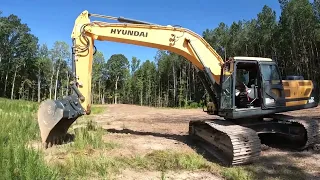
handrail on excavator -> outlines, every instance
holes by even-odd
[[[96,14],[89,13],[88,15],[89,17],[93,16],[91,17],[96,17],[108,19],[115,20],[119,22],[126,23],[137,24],[141,24],[156,25],[156,24],[148,22],[132,19],[121,17],[108,16],[104,15]]]

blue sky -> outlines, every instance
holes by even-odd
[[[22,20],[23,23],[27,23],[31,30],[39,39],[39,43],[46,43],[50,49],[56,40],[64,41],[71,45],[71,32],[76,18],[83,10],[87,10],[92,13],[114,16],[119,17],[119,16],[146,21],[163,25],[179,25],[189,29],[201,35],[204,30],[208,28],[211,29],[216,27],[221,21],[229,25],[234,21],[243,20],[248,20],[255,17],[261,11],[263,6],[267,5],[276,11],[278,17],[280,12],[280,6],[277,0],[226,0],[222,1],[214,0],[161,0],[157,1],[137,0],[93,0],[89,1],[79,0],[54,0],[50,1],[38,0],[2,0],[0,10],[6,16],[10,14],[18,15]],[[98,50],[103,52],[106,60],[113,54],[122,53],[130,60],[132,56],[135,56],[143,61],[147,59],[153,60],[157,50],[152,48],[109,42],[102,42],[96,41],[96,46]]]

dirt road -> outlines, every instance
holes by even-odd
[[[108,132],[103,136],[104,140],[109,140],[121,144],[123,148],[108,152],[109,155],[124,156],[133,156],[138,154],[142,155],[155,150],[159,150],[172,149],[181,151],[188,151],[192,152],[195,150],[187,144],[188,121],[198,119],[218,118],[206,114],[200,109],[163,109],[147,107],[143,107],[134,105],[106,105],[107,109],[105,113],[95,116],[94,120],[104,128]],[[311,150],[307,150],[302,152],[296,152],[291,150],[287,150],[267,147],[263,151],[260,160],[253,165],[244,166],[245,169],[251,172],[261,179],[267,178],[296,179],[315,179],[320,178],[320,153]],[[210,173],[202,172],[183,172],[179,173],[168,174],[175,179],[219,179]],[[132,179],[148,179],[154,176],[160,177],[158,172],[138,172],[124,171],[121,178]],[[317,118],[320,116],[320,108],[304,110],[288,113],[298,116],[308,115]]]

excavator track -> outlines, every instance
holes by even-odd
[[[320,120],[313,119],[310,117],[299,117],[286,115],[280,114],[277,114],[270,116],[275,119],[274,120],[278,121],[282,121],[284,123],[295,123],[303,127],[305,131],[305,134],[301,134],[301,136],[305,136],[305,141],[301,146],[296,149],[301,150],[303,150],[314,145],[318,143],[320,143]]]
[[[257,159],[260,155],[261,149],[261,143],[259,138],[257,134],[254,130],[234,124],[228,121],[224,120],[220,120],[216,120],[194,121],[189,122],[189,134],[191,138],[195,140],[207,151],[211,154],[223,164],[229,166],[245,164],[251,163]]]

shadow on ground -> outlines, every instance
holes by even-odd
[[[139,131],[135,131],[130,129],[125,128],[121,130],[110,128],[112,129],[105,129],[108,133],[112,133],[127,134],[139,135],[144,136],[148,136],[161,137],[165,138],[179,141],[187,144],[188,142],[188,136],[186,135],[168,134],[152,132]]]
[[[214,157],[204,149],[198,146],[196,142],[190,138],[189,137],[188,135],[169,134],[165,133],[150,132],[140,131],[136,131],[129,129],[126,128],[121,130],[110,128],[112,129],[105,129],[106,132],[111,133],[128,134],[144,136],[151,136],[164,138],[178,141],[183,143],[187,145],[196,151],[196,153],[200,154],[207,160],[211,162],[213,162],[220,165],[223,165],[219,160]]]
[[[296,156],[294,154],[284,156],[282,155],[273,155],[261,156],[258,161],[253,164],[245,166],[244,165],[244,169],[250,172],[254,175],[255,179],[263,180],[272,179],[294,180],[316,180],[320,179],[320,174],[315,174],[317,173],[312,174],[308,172],[304,169],[295,164],[291,159]]]
[[[273,178],[278,179],[291,180],[300,179],[298,180],[305,179],[311,180],[316,179],[320,179],[320,174],[318,175],[311,174],[305,171],[302,167],[298,167],[298,165],[293,162],[290,158],[295,157],[302,157],[312,155],[303,153],[296,152],[289,155],[290,156],[276,155],[269,155],[261,156],[255,163],[248,165],[242,165],[241,167],[252,174],[254,177],[254,179],[271,179]],[[179,141],[189,146],[196,151],[196,153],[200,154],[209,161],[223,166],[223,164],[205,150],[197,145],[197,143],[190,139],[188,135],[169,134],[153,132],[137,131],[129,129],[124,129],[120,130],[116,129],[104,129],[109,133],[130,134],[142,136],[149,136],[160,137]],[[270,151],[267,147],[265,151]],[[281,146],[278,147],[281,149]]]

